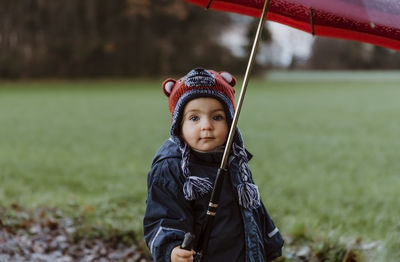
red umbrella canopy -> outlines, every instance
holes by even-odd
[[[267,16],[268,20],[274,21],[317,35],[347,39],[360,41],[382,46],[400,51],[400,0],[270,0]],[[264,0],[185,0],[207,8],[218,10],[228,11],[256,17],[260,17]]]

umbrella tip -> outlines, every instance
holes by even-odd
[[[371,29],[375,29],[376,26],[374,22],[371,21],[370,24]]]

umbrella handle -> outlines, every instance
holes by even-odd
[[[193,233],[187,232],[184,237],[184,239],[181,245],[181,247],[182,249],[189,250],[189,251],[193,249],[194,239],[195,239],[195,235],[191,234]]]

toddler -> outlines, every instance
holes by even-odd
[[[155,261],[193,261],[194,252],[179,248],[187,231],[196,235],[194,246],[202,245],[196,242],[202,232],[202,228],[218,168],[220,165],[225,145],[234,114],[234,92],[235,78],[229,73],[198,68],[193,70],[180,80],[168,79],[163,83],[163,91],[168,98],[169,108],[172,115],[170,133],[170,138],[163,144],[154,157],[148,177],[148,192],[144,222],[144,233],[146,242]],[[210,236],[207,255],[201,261],[244,261],[259,262],[269,261],[281,255],[283,240],[261,201],[258,190],[252,179],[248,163],[252,156],[245,150],[240,132],[236,129],[227,168],[228,171],[224,178],[218,208]]]

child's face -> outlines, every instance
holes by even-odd
[[[191,100],[187,103],[184,110],[181,130],[182,132],[182,137],[189,146],[193,149],[204,152],[209,152],[224,144],[227,138],[228,133],[229,132],[224,109],[221,103],[214,98],[202,97]]]

